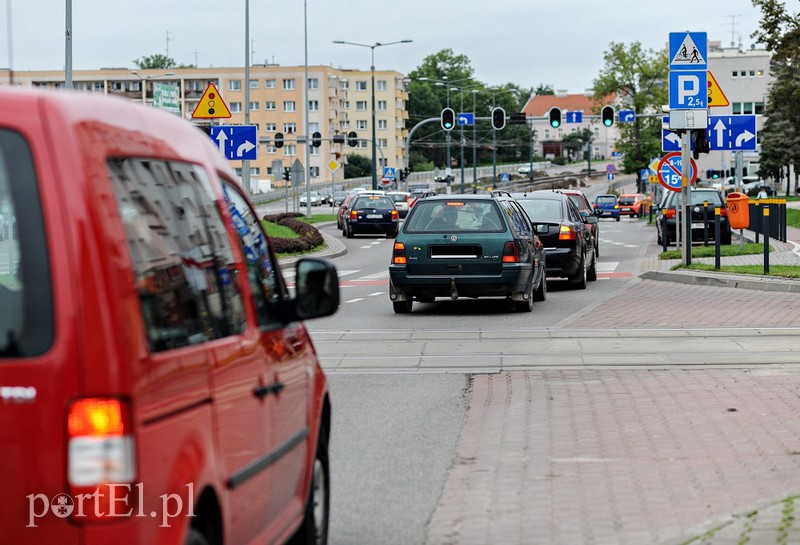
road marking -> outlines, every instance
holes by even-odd
[[[371,248],[371,245],[364,245],[366,246],[361,246],[360,249],[367,249]]]
[[[389,276],[389,272],[390,271],[386,270],[385,271],[381,271],[381,272],[363,276],[356,280],[362,281],[360,280],[372,280],[386,278]]]
[[[376,292],[369,294],[370,297],[383,295],[386,292],[380,291],[382,292]]]
[[[629,248],[637,248],[640,246],[636,245],[625,244],[624,247]]]
[[[382,240],[378,240],[371,243],[373,245],[377,245],[383,243],[381,242],[385,242]]]
[[[363,300],[363,298],[357,298],[353,299],[345,301],[345,303],[353,303],[358,302]]]
[[[604,273],[611,272],[615,271],[620,262],[596,262],[596,269],[598,273]]]

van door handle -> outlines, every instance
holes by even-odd
[[[281,392],[285,387],[285,386],[282,382],[278,381],[270,385],[260,385],[256,387],[253,391],[254,395],[260,399],[262,399],[267,396],[271,393],[277,394]]]

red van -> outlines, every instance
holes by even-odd
[[[1,88],[0,93],[0,213],[12,228],[0,242],[0,525],[2,544],[187,544],[322,543],[326,541],[329,509],[328,444],[331,408],[326,380],[302,320],[333,314],[340,303],[335,267],[321,260],[304,259],[297,262],[295,294],[291,296],[261,224],[222,156],[205,133],[178,117],[125,100],[76,93]]]

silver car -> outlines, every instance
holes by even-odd
[[[413,198],[412,194],[408,192],[398,191],[391,191],[386,193],[387,196],[391,198],[394,204],[400,218],[404,218],[408,214],[409,208],[409,204]]]

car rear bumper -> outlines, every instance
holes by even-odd
[[[598,217],[619,217],[620,215],[620,210],[595,209],[596,213],[597,213]]]
[[[526,289],[533,270],[532,264],[518,264],[516,265],[504,265],[500,275],[409,275],[404,266],[391,265],[389,269],[392,290],[398,297],[394,300],[406,300],[411,297],[450,297],[454,285],[459,297],[471,297],[508,296],[521,293]]]
[[[390,233],[395,232],[398,228],[398,222],[392,221],[393,222],[369,223],[350,222],[349,225],[353,234],[373,234]]]
[[[547,277],[572,277],[576,275],[579,270],[580,264],[580,252],[575,248],[546,248],[546,255]]]

